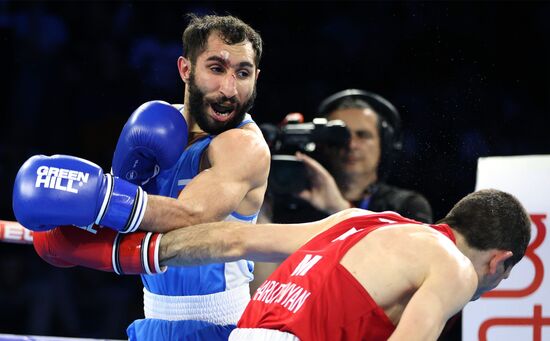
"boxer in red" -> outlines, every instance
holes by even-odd
[[[514,265],[523,257],[530,238],[530,218],[516,197],[498,190],[480,190],[461,199],[444,218],[434,225],[423,224],[391,212],[376,213],[359,209],[348,209],[317,222],[293,225],[272,224],[251,226],[239,223],[224,222],[199,225],[166,233],[162,238],[159,254],[161,265],[190,265],[245,258],[261,261],[279,261],[289,256],[255,293],[229,340],[436,340],[446,321],[468,303],[495,287],[508,276]]]

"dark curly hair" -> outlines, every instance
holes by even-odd
[[[523,258],[531,236],[531,222],[528,214],[520,202],[511,194],[496,189],[484,189],[472,193],[461,199],[439,223],[447,224],[464,236],[470,246],[480,250],[497,249],[501,250],[512,251],[513,256],[504,262],[505,267],[513,266]]]
[[[195,64],[197,57],[205,50],[209,36],[212,32],[216,32],[223,41],[229,45],[240,43],[244,41],[249,41],[252,45],[252,47],[255,52],[255,57],[254,61],[257,68],[261,60],[263,43],[261,36],[255,30],[238,18],[231,16],[227,16],[207,15],[200,17],[194,14],[187,14],[190,19],[189,24],[183,33],[182,38],[184,51],[183,56],[191,61],[191,63]]]

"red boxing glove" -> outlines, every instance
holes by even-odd
[[[141,231],[127,234],[121,234],[107,228],[101,228],[94,225],[95,235],[86,230],[77,228],[73,226],[61,226],[44,232],[33,232],[33,246],[40,257],[50,264],[59,267],[70,267],[78,265],[93,269],[121,274],[156,274],[166,271],[159,266],[158,251],[162,234]]]

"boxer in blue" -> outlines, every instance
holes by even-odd
[[[20,168],[14,187],[14,211],[20,223],[35,231],[35,247],[40,256],[50,263],[59,266],[79,265],[120,273],[141,273],[144,286],[144,304],[145,318],[134,322],[127,331],[131,340],[226,340],[249,300],[248,282],[252,279],[252,264],[246,260],[195,267],[161,269],[157,259],[152,256],[161,239],[152,234],[199,223],[232,220],[254,223],[265,193],[270,160],[269,151],[259,129],[247,113],[253,104],[262,48],[261,38],[253,29],[238,19],[230,16],[193,16],[183,35],[184,53],[178,60],[179,74],[186,84],[184,106],[172,105],[158,101],[148,102],[136,110],[125,126],[114,153],[112,175],[103,173],[99,167],[85,160],[67,156],[34,156]],[[81,229],[59,225],[86,226]]]

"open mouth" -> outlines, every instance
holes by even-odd
[[[217,103],[211,103],[210,106],[214,114],[213,117],[216,121],[224,122],[231,118],[232,115],[235,110],[235,105],[224,105]]]
[[[346,157],[345,160],[347,163],[352,164],[358,162],[360,159],[359,158],[355,156],[350,155]]]

